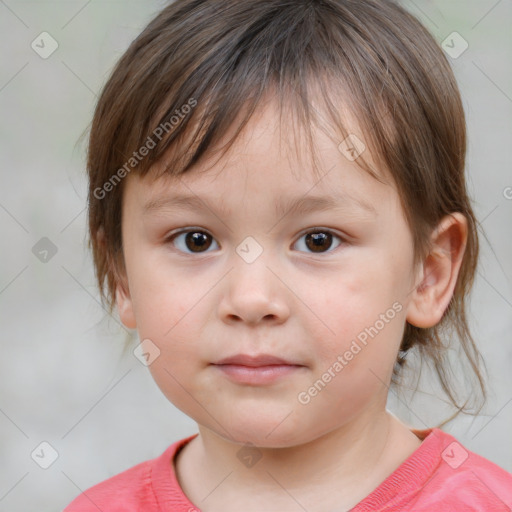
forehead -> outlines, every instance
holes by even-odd
[[[341,139],[344,134],[337,134],[335,128],[326,121],[327,116],[322,116],[323,124],[311,126],[311,146],[306,133],[286,110],[282,115],[275,101],[263,101],[226,152],[220,151],[236,133],[239,124],[235,121],[216,147],[186,173],[179,176],[172,176],[173,156],[171,152],[151,168],[148,175],[142,179],[135,175],[129,177],[129,188],[136,187],[144,209],[150,212],[171,203],[167,200],[172,192],[175,206],[193,207],[199,205],[201,198],[216,197],[217,203],[226,201],[228,197],[256,201],[263,196],[274,197],[276,215],[291,210],[303,212],[314,209],[326,209],[342,202],[356,206],[369,213],[376,213],[375,206],[364,195],[374,196],[377,188],[385,186],[362,169],[350,149],[357,151],[362,149],[365,160],[385,183],[389,179],[381,169],[377,169],[360,129],[354,118],[346,108],[343,112],[344,126],[349,132],[349,138]]]

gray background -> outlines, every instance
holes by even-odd
[[[97,95],[112,66],[130,42],[163,5],[163,1],[39,1],[0,0],[0,35],[2,50],[0,69],[0,228],[2,244],[0,272],[0,324],[2,328],[0,370],[0,512],[53,511],[62,509],[82,490],[144,460],[157,456],[171,443],[196,431],[196,425],[165,399],[152,380],[149,371],[131,353],[138,340],[134,340],[126,356],[121,355],[126,333],[100,307],[90,258],[85,245],[86,216],[85,143],[76,143],[91,119]],[[481,226],[482,255],[471,305],[471,326],[488,368],[490,397],[479,417],[461,416],[445,429],[467,447],[512,472],[512,378],[512,236],[512,182],[510,149],[512,130],[511,24],[512,4],[510,0],[447,1],[420,0],[403,2],[441,42],[455,30],[470,44],[466,52],[451,61],[460,84],[469,128],[468,176],[469,186]],[[416,396],[406,397],[390,392],[389,409],[414,428],[429,428],[447,415],[427,373]],[[30,454],[45,440],[58,452],[58,458],[47,470],[38,466]],[[45,30],[58,42],[58,48],[47,60],[40,57],[30,45]],[[31,250],[43,237],[49,238],[58,250],[45,264]]]

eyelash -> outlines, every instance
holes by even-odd
[[[302,238],[306,235],[311,234],[329,234],[341,241],[337,246],[324,252],[309,252],[309,254],[327,254],[333,252],[346,242],[344,238],[329,229],[323,228],[311,228],[301,234],[294,245]],[[171,234],[165,240],[165,244],[173,244],[173,242],[178,236],[190,233],[200,233],[208,235],[214,240],[216,240],[207,231],[200,228],[188,228],[190,229],[181,230]],[[209,247],[206,251],[194,253],[195,252],[187,252],[180,250],[178,252],[189,255],[198,254],[206,254],[212,251],[208,251]]]

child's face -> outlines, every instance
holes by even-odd
[[[371,422],[384,412],[390,378],[405,324],[410,293],[414,286],[412,239],[394,185],[382,185],[346,158],[323,132],[314,130],[323,176],[320,180],[295,158],[294,147],[279,139],[277,110],[270,105],[253,118],[228,155],[205,173],[190,172],[180,178],[151,180],[130,174],[124,186],[122,232],[129,293],[118,287],[117,298],[121,318],[128,327],[137,328],[141,340],[149,339],[161,352],[148,367],[158,385],[168,399],[197,422],[224,437],[261,446],[288,446],[307,442],[354,421]],[[222,368],[214,363],[238,355],[270,355],[297,366],[281,366],[272,378],[261,368],[248,371],[234,365]],[[336,206],[302,213],[286,209],[291,201],[315,197],[334,198]],[[183,195],[192,196],[200,204],[172,206],[171,198]],[[168,240],[179,229],[190,229],[197,236],[182,234]],[[369,209],[362,208],[356,201],[367,203]],[[152,201],[154,208],[144,209]],[[278,205],[285,209],[276,214]]]

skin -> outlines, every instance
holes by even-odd
[[[468,233],[464,216],[457,214],[444,218],[432,235],[434,250],[414,269],[412,237],[391,178],[383,185],[345,158],[330,138],[314,129],[323,178],[319,179],[302,159],[283,155],[295,140],[280,137],[276,109],[270,102],[256,113],[226,156],[216,163],[205,161],[183,177],[153,179],[129,175],[124,184],[122,227],[125,265],[116,290],[117,309],[124,324],[156,345],[161,353],[148,367],[165,397],[198,423],[199,436],[183,448],[175,463],[178,480],[188,498],[202,511],[317,511],[348,510],[369,494],[422,444],[418,438],[385,409],[390,379],[406,321],[424,328],[438,323],[452,296]],[[271,384],[256,386],[233,382],[211,363],[239,353],[270,354],[304,365],[291,374]],[[307,404],[299,403],[298,394],[308,390],[366,328],[371,326],[398,301],[401,309]],[[314,195],[326,196],[341,193],[367,201],[376,213],[364,211],[350,202],[339,202],[337,208],[301,214],[275,214],[275,204],[283,199]],[[208,209],[164,206],[144,214],[146,202],[184,192],[212,200]],[[337,235],[319,252],[311,252],[304,236],[316,227]],[[210,246],[195,254],[183,235],[170,239],[179,229],[205,232]],[[235,250],[250,235],[264,250],[254,262],[246,263]],[[246,442],[252,444],[261,458],[253,467],[244,466],[236,455]],[[364,159],[373,162],[368,148]]]

